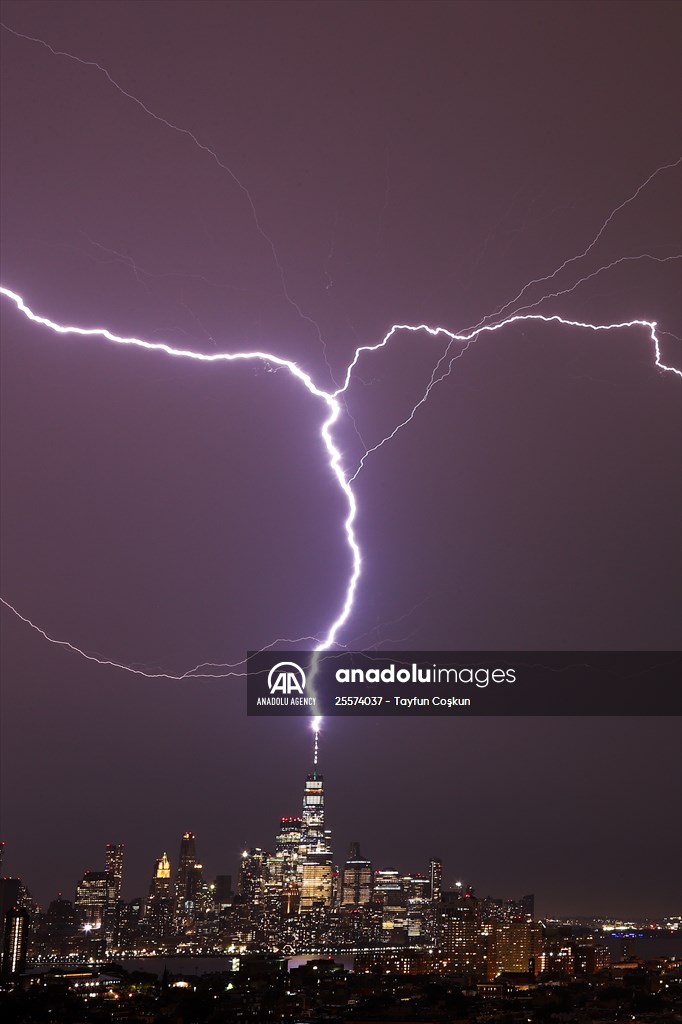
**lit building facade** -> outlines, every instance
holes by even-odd
[[[110,876],[111,884],[111,895],[113,900],[117,901],[121,899],[123,870],[124,848],[124,844],[107,844],[105,854],[105,871]]]
[[[144,906],[143,914],[145,925],[152,940],[156,942],[162,942],[169,937],[172,931],[174,901],[171,874],[171,864],[165,851],[155,863],[149,890],[149,894]]]
[[[478,901],[470,889],[463,893],[461,887],[453,891],[443,893],[438,912],[438,951],[444,966],[453,971],[473,974],[477,971],[481,959],[480,926],[480,917]]]
[[[87,871],[76,887],[75,898],[75,905],[80,912],[82,923],[86,931],[102,929],[107,911],[113,902],[114,885],[108,872]]]
[[[175,917],[176,925],[179,929],[191,928],[198,912],[202,888],[201,864],[197,863],[195,835],[191,832],[185,832],[181,840],[178,864],[175,883]]]
[[[352,843],[349,852],[349,857],[344,866],[342,878],[341,895],[341,907],[355,907],[366,906],[371,902],[373,895],[373,872],[372,863],[361,856],[359,843]]]
[[[1,972],[3,980],[7,981],[15,978],[24,973],[26,966],[30,917],[26,908],[12,907],[5,914]]]
[[[313,768],[306,780],[304,792],[301,828],[301,843],[299,849],[300,879],[300,892],[299,913],[307,913],[318,907],[330,908],[333,901],[333,870],[331,848],[331,833],[325,829],[324,788],[324,779],[318,768],[318,751],[319,733],[315,730]]]

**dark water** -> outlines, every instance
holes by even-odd
[[[210,957],[174,957],[153,957],[130,960],[117,961],[128,971],[144,971],[160,976],[166,967],[170,975],[184,975],[189,976],[231,971],[239,965],[239,959],[230,956]],[[289,969],[298,967],[310,960],[319,959],[319,956],[296,956],[289,959]],[[353,966],[353,957],[338,953],[333,959],[338,963],[342,963],[346,969],[351,970]]]
[[[239,958],[227,956],[205,957],[155,956],[143,958],[116,960],[127,972],[140,971],[161,976],[166,968],[171,975],[196,976],[213,973],[228,972],[239,967]],[[682,934],[674,936],[646,936],[627,939],[630,954],[643,960],[655,959],[661,957],[682,957]],[[610,949],[613,962],[618,962],[622,958],[623,940],[609,935],[597,941]],[[342,962],[347,969],[352,969],[353,958],[339,954],[333,958],[338,962]],[[289,968],[296,967],[313,957],[291,957]]]
[[[230,971],[233,967],[234,957],[154,957],[123,961],[122,966],[129,971],[146,971],[160,976],[166,966],[170,974],[199,975],[216,972]],[[661,957],[682,957],[682,934],[675,936],[646,936],[627,940],[632,955],[643,960],[655,959]],[[623,939],[606,936],[598,943],[608,946],[611,952],[612,962],[617,962],[622,958]],[[338,962],[342,962],[347,969],[352,969],[353,958],[339,954],[333,958]],[[293,957],[289,963],[290,969],[304,963],[308,957]]]
[[[161,976],[166,968],[171,975],[196,976],[214,973],[228,972],[234,970],[239,964],[238,958],[230,956],[202,957],[155,956],[129,960],[116,960],[127,972],[141,971]]]
[[[682,932],[674,936],[645,935],[640,938],[627,938],[625,941],[632,955],[643,960],[654,959],[662,957],[682,957]],[[611,951],[612,962],[618,962],[622,957],[624,939],[608,936],[603,942]]]

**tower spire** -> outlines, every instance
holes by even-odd
[[[315,717],[312,724],[314,732],[313,766],[314,770],[317,770],[319,751],[319,742],[320,724],[321,720],[320,717]]]

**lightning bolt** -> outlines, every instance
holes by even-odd
[[[682,371],[662,363],[659,334],[655,321],[636,319],[618,323],[596,324],[568,319],[556,314],[531,313],[543,300],[570,293],[581,284],[618,263],[645,258],[662,262],[679,257],[660,258],[647,254],[637,257],[624,257],[581,278],[573,286],[547,294],[523,306],[516,305],[532,287],[555,280],[568,267],[586,258],[599,242],[614,217],[637,199],[641,192],[662,172],[679,166],[682,159],[658,167],[605,218],[596,234],[582,250],[562,261],[551,273],[529,280],[513,298],[482,318],[479,323],[458,334],[439,326],[394,324],[378,344],[357,346],[340,387],[333,391],[323,389],[296,362],[262,351],[205,354],[155,341],[117,335],[109,329],[62,325],[33,312],[19,294],[2,286],[0,292],[29,320],[58,334],[98,337],[117,344],[139,347],[173,357],[206,362],[262,361],[288,371],[326,410],[318,433],[327,464],[342,493],[347,508],[343,529],[350,558],[350,567],[339,612],[322,637],[306,637],[287,643],[314,642],[317,653],[339,644],[337,638],[351,615],[362,569],[362,555],[354,529],[358,508],[353,483],[369,456],[381,448],[415,417],[435,386],[450,374],[454,363],[485,333],[493,333],[517,322],[536,321],[596,332],[616,331],[639,328],[645,330],[653,347],[656,366],[662,371],[682,377]],[[365,452],[355,472],[350,474],[345,467],[333,430],[342,418],[357,430],[344,398],[361,355],[383,349],[399,333],[424,334],[448,339],[445,351],[436,364],[425,391],[408,416],[386,437]],[[234,171],[192,131],[155,112],[137,96],[122,86],[105,66],[93,60],[87,60],[2,24],[14,37],[39,45],[56,56],[101,73],[118,93],[139,107],[148,117],[189,140],[231,178],[247,200],[257,232],[269,248],[279,275],[283,296],[296,313],[316,329],[330,377],[335,382],[319,325],[291,298],[274,242],[262,226],[253,196]],[[51,643],[65,647],[98,664],[112,666],[150,678],[184,679],[205,677],[222,678],[238,675],[243,662],[219,665],[204,662],[181,675],[153,672],[108,660],[82,650],[70,642],[54,638],[5,600],[0,599],[9,610]],[[115,252],[116,258],[129,264],[139,280],[138,269],[132,261]],[[449,357],[454,344],[461,345],[455,356]],[[228,669],[223,673],[206,672],[211,668]]]
[[[346,407],[341,398],[349,388],[354,370],[363,354],[376,352],[387,347],[393,338],[403,332],[413,334],[424,333],[431,337],[443,336],[462,345],[461,354],[484,334],[493,334],[513,324],[523,322],[539,322],[599,333],[638,328],[646,330],[653,348],[656,366],[662,371],[682,377],[682,371],[662,362],[656,321],[641,319],[605,324],[595,324],[566,318],[558,314],[547,315],[539,313],[514,314],[496,323],[479,326],[469,332],[458,334],[439,326],[394,324],[379,343],[359,346],[345,372],[343,384],[334,391],[327,391],[316,384],[310,375],[292,360],[261,350],[213,353],[198,352],[140,338],[120,336],[107,328],[60,324],[32,310],[22,296],[6,287],[0,285],[0,295],[9,300],[26,319],[57,334],[101,338],[114,344],[140,348],[174,358],[210,363],[249,361],[267,362],[286,370],[326,411],[318,432],[328,467],[343,495],[347,509],[343,529],[350,558],[350,567],[339,612],[320,639],[316,638],[315,652],[326,651],[336,644],[338,636],[351,614],[362,569],[362,554],[355,531],[358,506],[352,485],[360,469],[350,476],[344,468],[342,453],[334,437],[334,429]],[[240,663],[225,666],[229,671],[222,673],[208,673],[201,670],[209,666],[205,663],[181,675],[147,671],[89,654],[68,641],[56,639],[3,599],[3,604],[23,621],[50,642],[67,648],[91,661],[123,669],[145,677],[178,679],[206,677],[223,678],[243,674],[236,671]],[[426,393],[405,422],[409,422],[439,378],[433,376]],[[383,445],[383,441],[363,457],[361,468],[367,455]]]

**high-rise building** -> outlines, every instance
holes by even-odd
[[[352,907],[365,906],[371,902],[373,893],[373,872],[372,863],[361,856],[359,843],[351,843],[349,857],[344,866],[342,878],[341,903],[342,907]]]
[[[40,918],[35,940],[37,952],[54,954],[60,957],[66,957],[76,953],[80,943],[78,930],[79,926],[79,915],[72,901],[63,899],[60,893],[57,898],[51,901],[45,914]]]
[[[480,958],[480,917],[478,901],[470,888],[463,892],[461,884],[456,890],[442,892],[442,899],[438,912],[438,938],[439,954],[451,970],[473,973],[478,969]]]
[[[304,857],[308,853],[328,852],[328,835],[324,827],[324,778],[315,765],[307,777],[304,792],[301,831],[300,856]]]
[[[83,926],[86,931],[96,930],[103,927],[107,909],[113,901],[113,889],[110,875],[106,872],[86,871],[82,879],[77,885],[74,902],[80,913]]]
[[[150,888],[150,894],[156,897],[169,898],[172,896],[171,874],[171,867],[169,859],[165,851],[161,857],[155,862],[154,871]]]
[[[543,963],[542,959],[544,939],[544,932],[541,924],[530,922],[521,918],[517,918],[500,923],[490,923],[485,926],[486,937],[486,972],[488,980],[492,980],[503,972],[523,973],[536,972]]]
[[[149,894],[144,907],[144,921],[153,939],[160,942],[172,932],[173,911],[173,889],[171,879],[171,864],[165,851],[155,863],[149,890]]]
[[[316,906],[331,907],[333,897],[333,871],[330,832],[325,829],[324,796],[324,779],[318,768],[319,730],[315,728],[314,737],[314,750],[312,771],[308,774],[305,785],[303,803],[301,837],[299,852],[300,874],[301,881],[299,911],[305,913],[312,911]]]
[[[435,932],[435,917],[438,905],[431,902],[431,883],[428,877],[421,875],[408,875],[401,878],[406,898],[408,919],[407,923],[408,939],[410,943],[417,944],[424,942],[435,945],[431,940]]]
[[[280,818],[280,828],[276,838],[276,852],[285,854],[293,858],[298,856],[299,851],[302,839],[303,820],[301,816],[295,817],[288,816]]]
[[[303,863],[302,872],[299,911],[304,914],[311,911],[318,907],[330,908],[332,904],[333,892],[333,869],[330,855],[325,853],[308,853]]]
[[[182,836],[175,882],[175,916],[178,927],[190,927],[198,912],[202,888],[201,865],[197,862],[195,837],[192,832],[185,832]]]
[[[1,972],[3,980],[10,980],[24,973],[26,964],[30,918],[27,909],[16,907],[10,907],[5,916],[5,922],[2,952],[2,968]]]
[[[106,843],[105,866],[105,871],[109,874],[112,881],[112,895],[115,902],[121,899],[124,849],[124,844],[114,844]]]
[[[442,862],[438,859],[431,859],[429,866],[429,871],[431,895],[431,901],[437,903],[441,901],[442,886]]]
[[[118,919],[121,902],[124,844],[113,844],[107,843],[105,853],[105,871],[108,877],[108,902],[105,909],[104,922],[106,945],[108,949],[116,946],[118,942]]]
[[[6,917],[7,913],[12,907],[20,905],[21,899],[22,883],[20,878],[4,877],[0,879],[0,950],[4,939],[4,930]]]
[[[381,906],[381,942],[390,945],[399,945],[407,942],[408,916],[408,901],[403,878],[396,869],[382,869],[376,871],[374,875],[374,897]]]
[[[281,817],[280,822],[280,828],[275,841],[276,852],[280,857],[282,862],[283,884],[288,885],[297,884],[300,880],[299,862],[303,833],[303,821],[302,816],[296,817]]]
[[[268,856],[266,852],[259,848],[253,848],[243,851],[240,863],[238,883],[238,893],[249,905],[261,905],[264,901],[265,892],[266,870]]]

